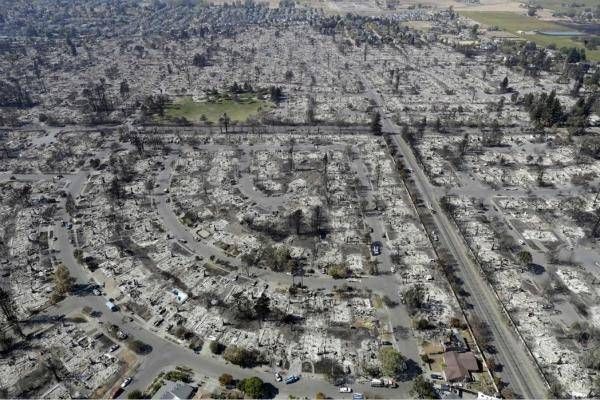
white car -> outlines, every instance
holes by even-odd
[[[127,377],[123,382],[122,381],[121,388],[125,388],[127,386],[131,383],[132,379],[131,377]]]
[[[276,371],[275,376],[277,382],[281,382],[282,381],[282,377],[278,371],[277,373]]]
[[[342,393],[350,393],[352,392],[352,388],[348,387],[340,387],[339,392]]]

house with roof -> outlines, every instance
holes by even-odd
[[[167,400],[185,400],[191,398],[194,393],[196,388],[185,383],[180,381],[172,381],[166,380],[164,385],[155,393],[152,399]]]
[[[479,371],[479,366],[477,360],[471,351],[463,352],[448,351],[444,353],[444,362],[445,366],[443,371],[446,382],[466,382],[472,380],[471,373]]]

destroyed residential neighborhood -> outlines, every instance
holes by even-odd
[[[0,0],[0,398],[142,398],[165,399],[218,398],[479,398],[587,398],[600,396],[600,4],[593,0],[570,6],[547,0],[426,0],[306,0],[211,2],[199,0]]]

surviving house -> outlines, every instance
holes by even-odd
[[[444,375],[447,382],[463,382],[472,380],[471,373],[479,371],[479,365],[473,353],[469,351],[467,352],[461,352],[449,351],[444,353],[444,364],[445,362]]]

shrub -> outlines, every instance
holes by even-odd
[[[141,399],[145,398],[144,394],[140,390],[136,389],[134,390],[132,390],[127,396],[128,399]]]
[[[344,279],[348,277],[349,275],[349,271],[347,267],[343,265],[338,265],[336,266],[331,266],[328,271],[332,278],[337,279]]]
[[[234,381],[233,376],[229,374],[225,373],[223,373],[219,378],[219,382],[221,385],[226,387],[232,385]]]
[[[165,378],[166,380],[175,381],[181,381],[186,383],[190,383],[191,382],[191,378],[190,374],[182,371],[177,370],[174,370],[170,371],[165,374]]]
[[[244,348],[236,346],[228,346],[223,353],[223,358],[233,364],[243,367],[251,367],[255,366],[257,360],[257,356],[255,352],[250,351]]]

